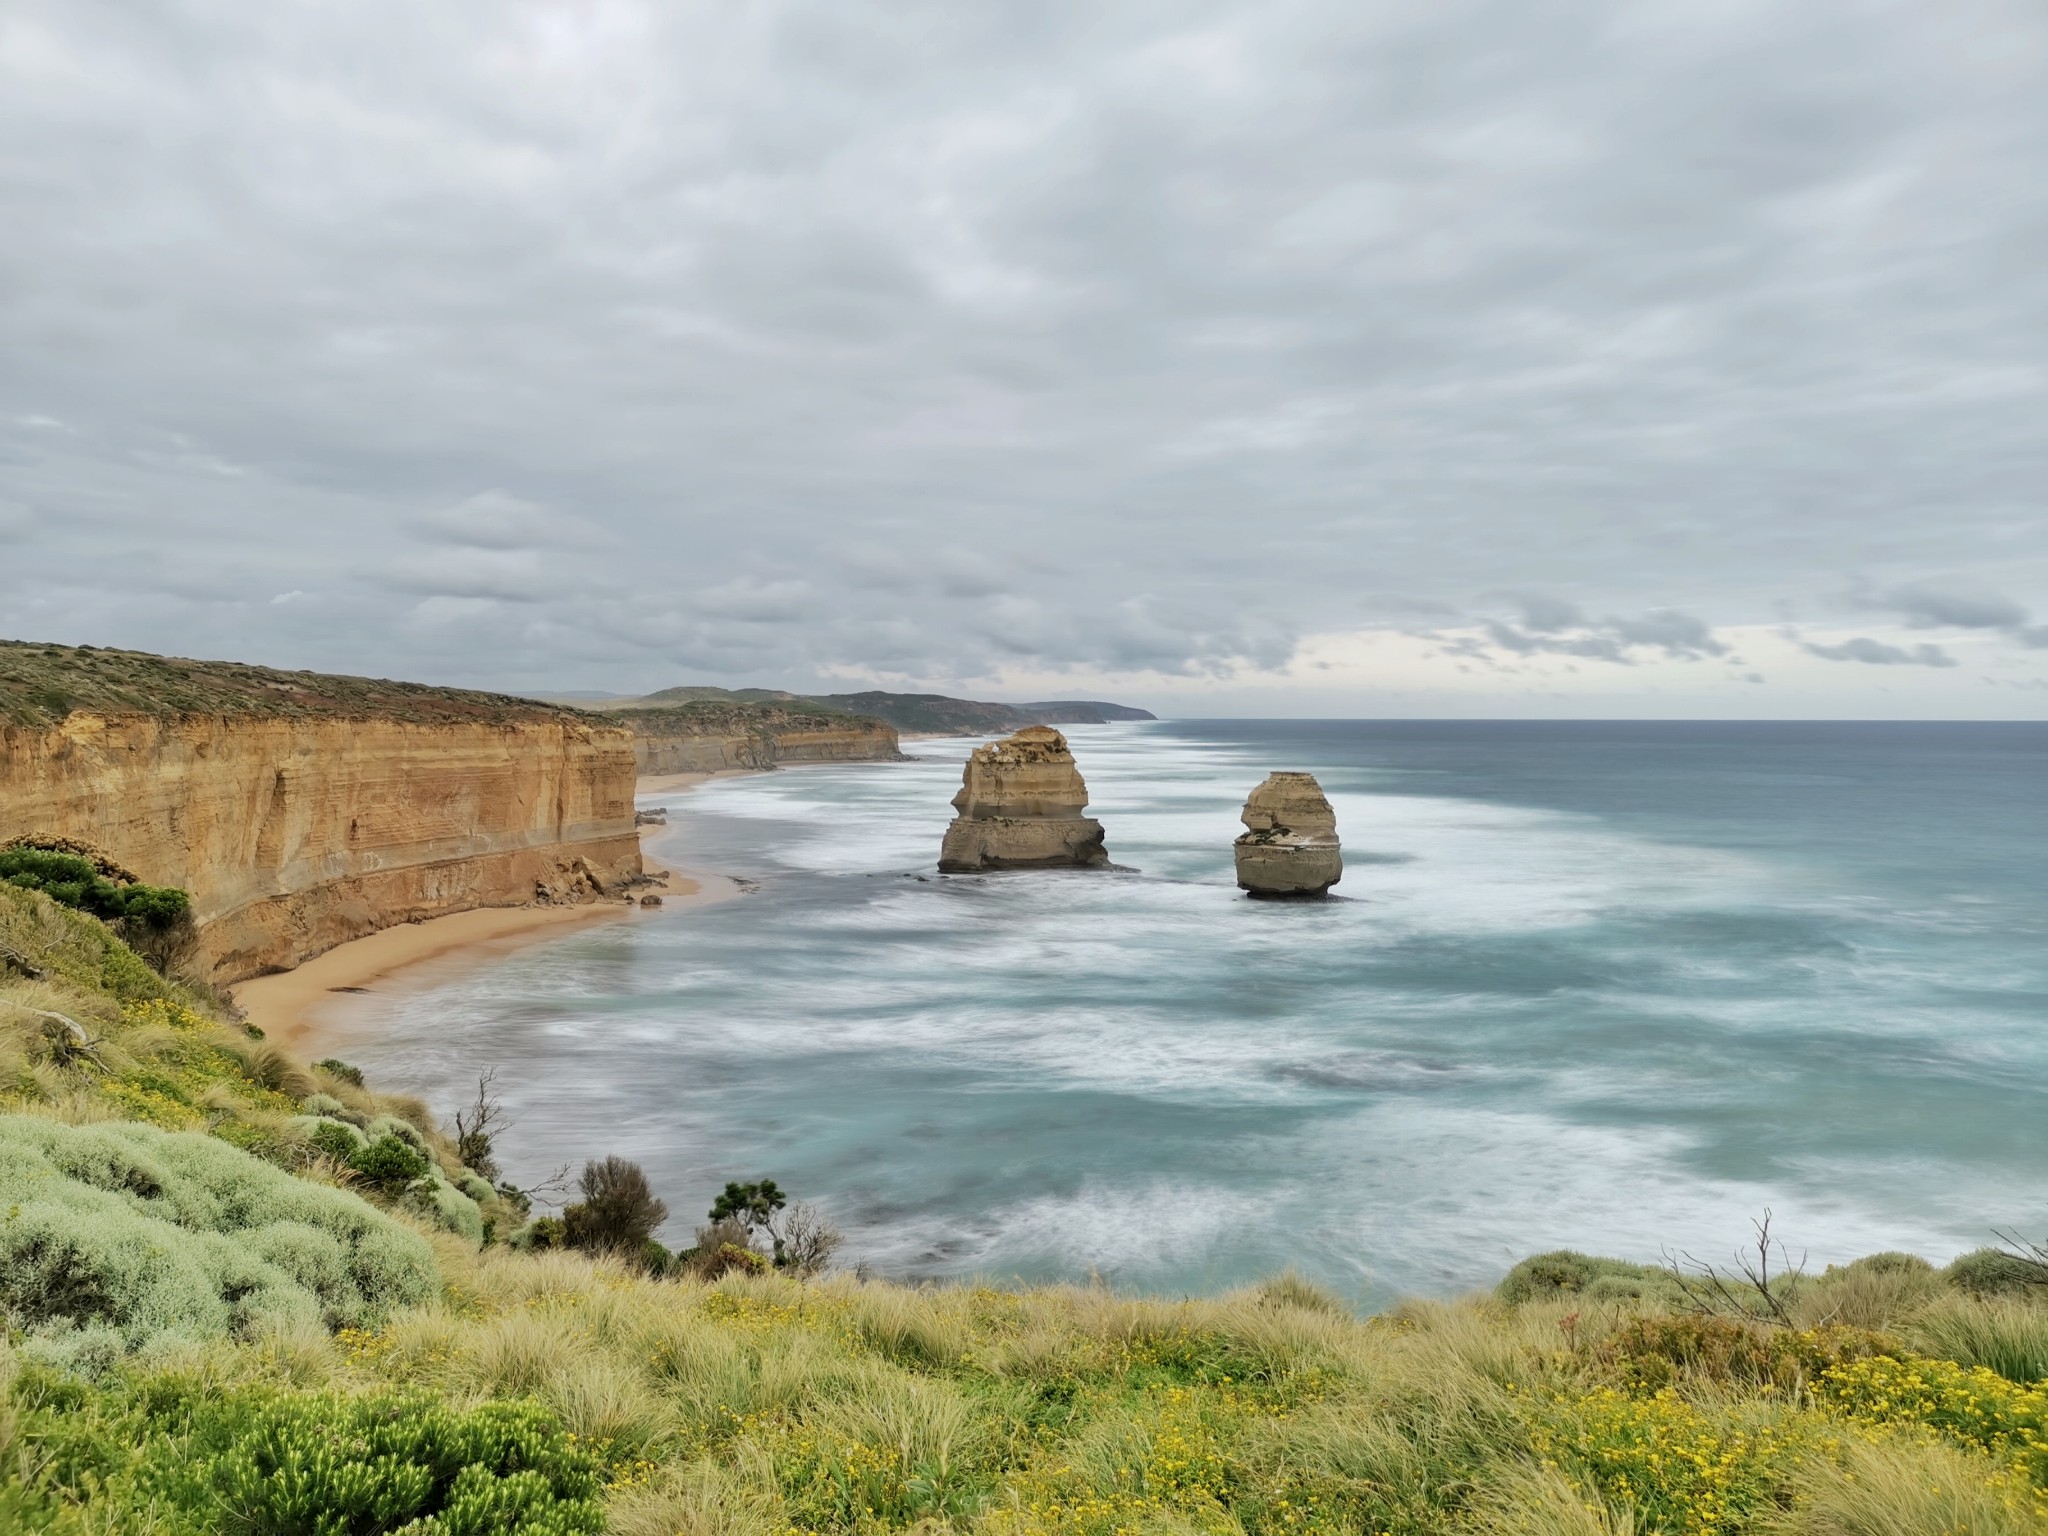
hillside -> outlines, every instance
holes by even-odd
[[[873,690],[852,693],[806,696],[778,690],[752,688],[732,690],[703,686],[682,686],[634,698],[610,698],[600,708],[628,715],[646,709],[722,702],[876,718],[904,732],[939,735],[1001,735],[1032,724],[1095,724],[1156,719],[1150,711],[1099,701],[1053,701],[1018,705],[961,699],[935,694],[910,694]]]
[[[901,758],[897,731],[892,725],[871,716],[821,708],[800,700],[782,701],[711,696],[619,711],[615,717],[632,729],[638,772],[647,775],[769,769],[783,763],[891,761]]]
[[[2020,1536],[2048,1519],[2048,1284],[2026,1259],[1986,1252],[1939,1271],[1905,1255],[1881,1255],[1762,1294],[1738,1282],[1700,1312],[1666,1271],[1554,1252],[1517,1265],[1493,1294],[1358,1317],[1339,1297],[1288,1274],[1218,1298],[1176,1300],[1119,1295],[1105,1287],[900,1286],[851,1274],[802,1275],[754,1249],[704,1247],[679,1266],[657,1253],[551,1246],[590,1223],[525,1219],[519,1193],[491,1181],[505,1138],[444,1135],[425,1105],[377,1096],[345,1063],[296,1063],[156,976],[95,920],[0,884],[0,1530],[46,1532],[529,1532],[533,1536],[882,1536],[1358,1536]]]
[[[129,651],[0,640],[0,723],[28,726],[55,724],[78,712],[143,715],[161,718],[197,715],[246,715],[277,719],[384,719],[416,724],[473,722],[493,724],[566,718],[563,707],[514,696],[393,681],[280,670],[239,663],[183,659]]]

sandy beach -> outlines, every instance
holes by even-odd
[[[482,908],[388,928],[339,946],[289,971],[247,980],[231,989],[234,1001],[253,1025],[302,1056],[314,1053],[329,1034],[356,1035],[391,1000],[440,983],[461,972],[563,932],[604,923],[655,919],[663,912],[732,899],[742,888],[729,877],[683,868],[670,828],[656,823],[640,829],[645,870],[666,880],[650,890],[662,897],[662,908],[648,909],[624,902],[594,902],[586,905]],[[635,795],[674,793],[726,774],[692,773],[641,778]]]

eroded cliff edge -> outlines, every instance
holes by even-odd
[[[633,735],[617,723],[506,696],[107,651],[0,643],[0,842],[26,833],[74,837],[93,844],[152,883],[181,886],[191,894],[204,965],[217,984],[290,967],[337,944],[394,924],[476,907],[593,899],[615,892],[641,874],[633,816]]]

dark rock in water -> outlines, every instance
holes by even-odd
[[[1249,795],[1241,817],[1248,830],[1234,843],[1237,884],[1255,898],[1320,897],[1342,878],[1342,859],[1333,810],[1314,776],[1303,772],[1274,772]]]

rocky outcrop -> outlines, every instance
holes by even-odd
[[[956,873],[1011,868],[1102,866],[1108,861],[1101,823],[1084,815],[1088,792],[1063,735],[1048,726],[1030,726],[999,742],[977,748],[965,766],[962,788],[952,802],[958,814],[946,832],[939,861],[940,871]]]
[[[902,758],[896,729],[881,720],[851,715],[816,714],[770,706],[736,706],[709,702],[666,709],[636,709],[619,715],[631,728],[638,772],[645,776],[765,769],[784,763],[868,761],[893,761]]]
[[[0,774],[0,842],[28,835],[80,838],[150,883],[181,887],[190,893],[204,973],[220,985],[283,968],[379,928],[475,907],[617,897],[640,878],[631,735],[618,725],[504,697],[114,653],[69,653],[50,646],[32,657],[70,690],[133,688],[142,702],[184,690],[162,709],[54,708],[39,720],[29,706],[51,694],[8,690],[28,670],[0,647],[0,722]]]
[[[1342,863],[1333,810],[1314,776],[1303,772],[1274,772],[1250,793],[1241,817],[1248,830],[1234,842],[1237,883],[1253,897],[1319,897],[1342,878]]]

